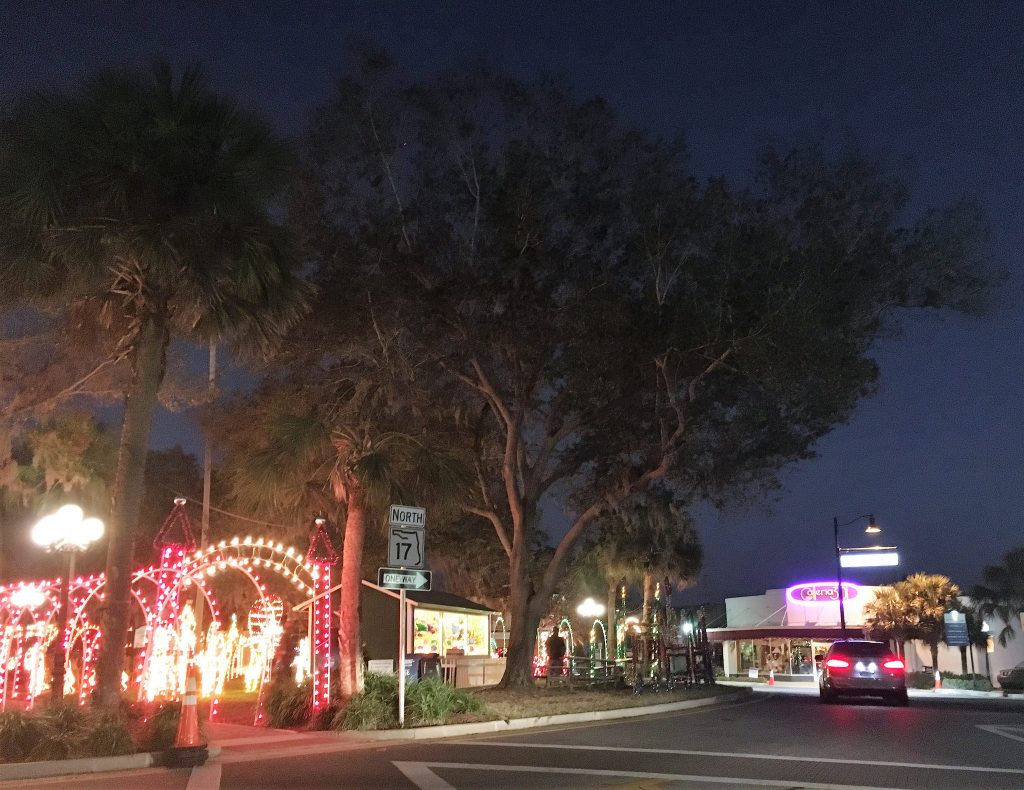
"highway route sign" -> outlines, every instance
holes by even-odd
[[[388,553],[386,561],[389,567],[422,570],[426,568],[425,547],[425,529],[421,527],[405,527],[392,524],[389,528]]]

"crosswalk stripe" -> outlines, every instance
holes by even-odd
[[[447,745],[473,746],[488,748],[552,749],[572,751],[619,752],[689,756],[793,762],[803,762],[922,769],[942,771],[992,773],[1024,775],[1024,769],[978,766],[849,759],[811,756],[777,755],[753,753],[738,753],[698,750],[578,745],[564,745],[548,743],[524,743],[481,739],[475,740],[445,741]]]
[[[393,761],[394,765],[421,790],[455,790],[452,786],[436,775],[431,769],[445,769],[500,772],[506,776],[513,773],[531,773],[585,776],[618,777],[634,779],[650,779],[677,782],[699,782],[703,787],[710,784],[739,785],[755,787],[800,788],[804,790],[899,790],[899,788],[810,782],[795,780],[775,780],[745,777],[732,777],[615,770],[521,765]],[[415,778],[421,778],[425,784],[419,784]]]

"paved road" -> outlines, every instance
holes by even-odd
[[[111,786],[203,790],[222,788],[292,787],[418,788],[428,790],[475,788],[615,788],[622,790],[771,787],[792,788],[1024,788],[1024,712],[1017,706],[963,702],[913,702],[909,708],[895,708],[862,702],[826,707],[804,696],[759,694],[746,702],[640,719],[492,736],[408,744],[370,745],[283,734],[245,748],[227,748],[222,757],[194,773],[145,771],[130,775],[98,777],[81,782],[22,783],[23,787],[104,788]]]

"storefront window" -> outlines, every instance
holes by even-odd
[[[814,659],[810,641],[793,640],[791,643],[790,654],[791,664],[790,673],[796,675],[814,675]]]
[[[739,671],[745,674],[750,668],[759,668],[756,646],[753,641],[741,641],[739,644]]]
[[[413,653],[441,653],[442,613],[434,610],[424,609],[416,607],[414,618],[414,636]]]
[[[443,635],[444,653],[459,651],[466,655],[489,655],[488,638],[488,617],[484,615],[470,615],[446,611],[443,615]]]

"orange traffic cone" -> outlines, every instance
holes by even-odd
[[[186,679],[186,691],[182,701],[181,712],[174,745],[166,754],[166,764],[173,767],[191,767],[202,765],[208,757],[207,744],[202,740],[199,730],[197,706],[196,681],[191,667],[189,667]]]
[[[773,686],[775,684],[774,671],[772,668],[769,673],[768,684],[769,686]]]
[[[934,690],[939,691],[942,689],[941,680],[941,674],[937,669],[934,674],[935,685],[934,686]]]

